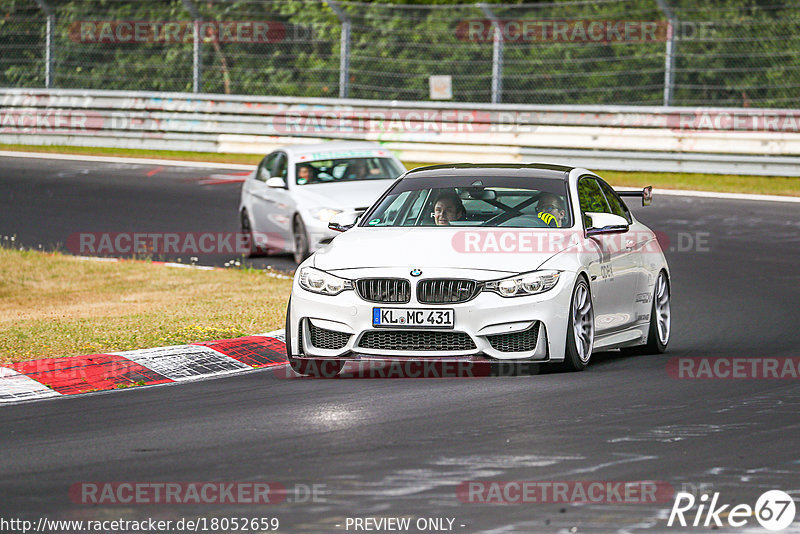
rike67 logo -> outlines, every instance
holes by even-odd
[[[794,521],[796,508],[793,498],[785,492],[778,490],[770,490],[760,495],[753,508],[748,504],[721,504],[719,500],[720,492],[715,492],[709,501],[709,494],[704,494],[699,497],[699,502],[692,521],[692,510],[695,506],[696,502],[695,496],[689,493],[681,492],[676,494],[674,503],[670,513],[667,525],[672,526],[676,523],[681,526],[723,528],[725,520],[730,527],[742,527],[748,524],[749,519],[754,516],[758,522],[763,528],[773,531],[785,530]],[[686,516],[690,516],[688,524]]]

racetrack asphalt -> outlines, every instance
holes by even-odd
[[[453,532],[700,532],[708,527],[670,528],[665,525],[673,501],[636,504],[531,503],[503,505],[460,502],[455,492],[464,481],[664,481],[676,489],[719,492],[720,503],[754,503],[765,490],[778,489],[800,496],[800,391],[798,379],[675,379],[667,370],[671,357],[798,357],[800,313],[800,211],[794,204],[657,196],[649,208],[631,206],[637,217],[671,241],[667,256],[672,272],[673,331],[668,353],[657,356],[596,355],[584,373],[550,373],[475,379],[352,379],[330,380],[289,379],[275,368],[211,381],[133,389],[9,406],[0,409],[2,464],[0,480],[4,517],[91,519],[208,517],[279,517],[282,532],[345,532],[346,517],[454,517]],[[16,234],[23,245],[52,244],[80,231],[235,231],[238,185],[201,185],[197,180],[215,171],[169,168],[147,177],[150,168],[127,164],[79,164],[15,158],[0,165],[0,235]],[[82,505],[69,500],[69,486],[83,481],[183,482],[190,481],[278,482],[287,487],[322,485],[318,502],[286,502],[270,505]],[[751,517],[748,531],[764,532]],[[720,532],[744,531],[725,525]]]
[[[188,232],[214,233],[239,231],[238,204],[244,171],[235,171],[223,168],[217,169],[135,164],[125,162],[108,163],[4,157],[0,169],[1,194],[4,208],[0,213],[0,235],[16,235],[17,242],[29,248],[68,250],[81,243],[74,238],[82,233],[157,233],[164,234]],[[185,250],[156,256],[152,259],[189,263],[192,256],[199,258],[197,264],[220,266],[231,260],[242,260],[242,255],[223,251],[208,254]],[[280,270],[293,270],[296,265],[289,254],[243,260],[257,269],[271,266]],[[130,257],[132,254],[120,253],[118,257]]]

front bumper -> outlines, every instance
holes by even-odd
[[[411,280],[411,301],[405,304],[388,303],[382,304],[364,301],[353,289],[334,296],[314,294],[300,287],[296,278],[294,283],[290,308],[289,333],[294,358],[329,358],[347,360],[382,358],[484,358],[507,361],[561,361],[564,356],[570,301],[575,279],[575,273],[563,272],[554,288],[540,295],[506,298],[491,292],[482,292],[466,303],[420,304],[413,289],[418,279],[408,277],[408,268],[369,269],[369,277],[404,278]],[[454,310],[454,328],[376,328],[371,325],[374,307],[415,308],[419,309],[448,308]],[[458,278],[463,277],[450,270],[425,269],[426,278]],[[482,280],[498,278],[495,272],[489,277],[485,272]],[[359,278],[366,271],[359,269]]]

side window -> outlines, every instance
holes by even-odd
[[[601,180],[599,183],[607,201],[613,214],[621,216],[627,220],[629,224],[632,223],[630,213],[627,207],[615,191],[608,184]]]
[[[578,190],[579,202],[582,214],[589,212],[599,212],[612,213],[601,190],[596,180],[590,177],[582,177],[578,183]],[[584,222],[587,223],[585,215]]]
[[[274,176],[283,178],[285,180],[287,176],[288,170],[288,160],[286,154],[281,152],[282,153],[277,153],[277,158],[275,163],[273,167],[273,171],[272,175]]]
[[[265,157],[262,161],[258,168],[256,175],[256,179],[260,181],[265,182],[271,177],[271,170],[278,155],[278,153],[273,153]]]

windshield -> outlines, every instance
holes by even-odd
[[[363,225],[376,227],[439,226],[544,228],[558,228],[571,227],[573,223],[567,198],[565,181],[560,180],[494,176],[485,178],[477,176],[467,177],[433,179],[415,178],[402,180],[392,190],[364,220]]]
[[[301,185],[348,181],[387,179],[395,179],[406,171],[394,159],[385,157],[360,157],[353,158],[329,159],[303,162],[296,165],[295,174],[297,185]]]

